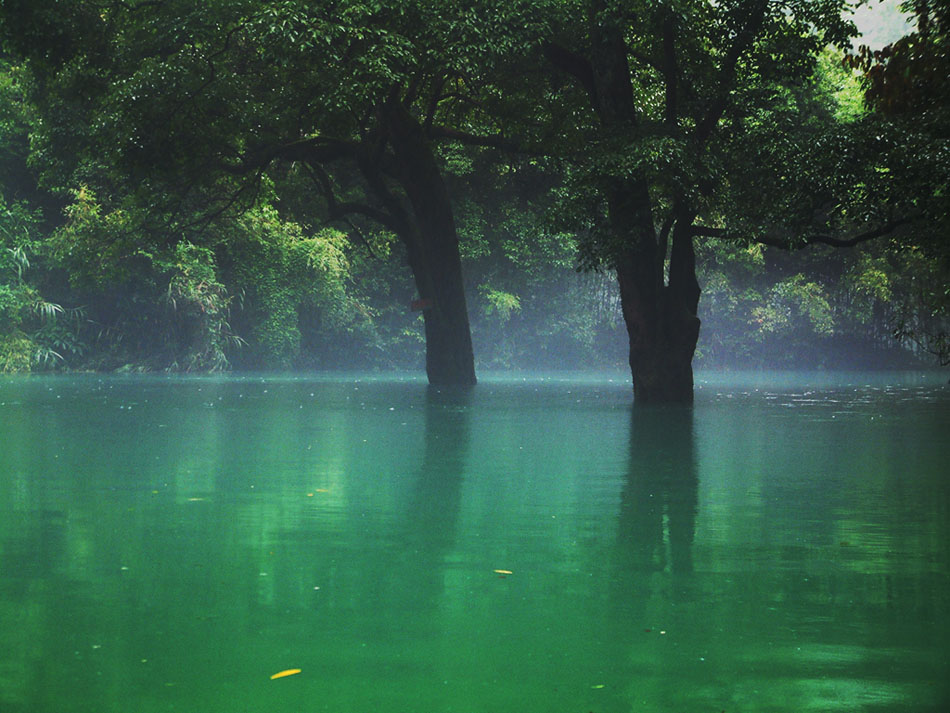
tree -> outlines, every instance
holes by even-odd
[[[950,39],[950,5],[926,0],[909,0],[901,6],[915,20],[916,30],[875,52],[864,46],[849,58],[849,64],[863,73],[865,100],[871,111],[868,121],[872,131],[891,137],[887,160],[880,169],[891,181],[890,200],[918,218],[915,233],[894,242],[893,249],[912,270],[903,270],[905,282],[909,282],[894,331],[899,339],[911,342],[937,357],[942,365],[950,364],[950,249],[946,237],[950,232],[950,57],[947,50]]]
[[[253,206],[266,175],[279,162],[298,165],[308,172],[329,221],[346,221],[351,215],[369,219],[397,235],[404,244],[423,308],[427,347],[427,372],[431,383],[475,383],[474,366],[454,215],[429,130],[446,88],[453,82],[461,84],[458,65],[448,60],[439,34],[446,24],[423,4],[342,2],[319,6],[306,2],[124,3],[76,3],[65,9],[52,3],[22,3],[11,0],[4,5],[7,43],[32,61],[47,124],[42,141],[50,155],[75,180],[107,174],[115,184],[130,180],[139,186],[140,204],[154,204],[157,195],[175,196],[175,203],[152,207],[166,234],[201,226],[224,213]],[[79,161],[62,160],[79,147]]]
[[[792,251],[808,245],[847,247],[878,239],[897,239],[926,224],[927,218],[907,201],[894,201],[901,185],[891,187],[886,162],[900,158],[893,150],[894,131],[880,132],[861,120],[855,92],[830,91],[825,76],[854,30],[841,12],[847,3],[764,2],[760,3],[526,3],[530,12],[543,17],[539,40],[548,63],[574,82],[573,97],[553,79],[536,93],[539,103],[551,100],[548,123],[561,129],[557,141],[548,140],[547,152],[560,155],[570,166],[561,211],[581,235],[581,266],[616,273],[630,341],[630,362],[638,401],[689,401],[692,397],[692,360],[699,326],[696,313],[700,292],[695,266],[695,240],[712,238],[747,245],[755,242]],[[780,303],[797,303],[808,312],[806,322],[825,332],[830,328],[816,284],[801,276],[775,288],[772,297]]]
[[[581,266],[616,275],[637,402],[690,401],[700,293],[694,242],[700,238],[792,248],[813,244],[847,247],[882,237],[918,249],[908,231],[934,225],[946,192],[938,121],[904,122],[868,118],[845,106],[821,79],[836,56],[826,46],[845,47],[854,29],[841,12],[856,0],[625,0],[483,0],[462,8],[439,2],[346,0],[317,4],[294,0],[44,2],[3,0],[0,25],[5,48],[29,60],[39,117],[31,139],[32,162],[44,168],[44,182],[77,197],[57,252],[66,266],[70,249],[94,252],[96,237],[113,235],[121,249],[109,266],[124,268],[146,257],[145,274],[157,290],[187,273],[223,289],[209,314],[194,300],[195,319],[223,326],[230,298],[222,273],[244,288],[248,333],[271,345],[261,352],[284,360],[302,338],[293,320],[323,309],[319,293],[299,286],[316,273],[303,269],[315,240],[338,256],[326,285],[354,271],[341,254],[399,241],[411,269],[425,326],[427,370],[431,383],[474,383],[475,376],[458,234],[481,209],[499,216],[492,236],[528,235],[506,258],[555,244],[557,261],[576,235]],[[543,278],[532,283],[530,299],[519,296],[492,263],[477,297],[486,312],[510,322],[531,300],[544,302]],[[790,277],[773,301],[803,305],[812,324],[822,324],[822,303],[809,280]],[[477,180],[458,180],[456,145],[464,144]],[[540,178],[544,187],[518,205],[511,184]],[[550,242],[536,230],[535,214],[556,213]],[[491,190],[510,194],[491,208],[475,208]],[[328,225],[349,233],[353,246],[344,249]],[[266,236],[265,244],[246,239],[251,230]],[[70,270],[79,279],[84,267],[74,261]],[[914,158],[926,146],[927,162]]]
[[[844,46],[853,28],[840,16],[847,3],[798,1],[627,3],[594,0],[571,5],[569,11],[558,13],[564,6],[553,6],[551,30],[543,49],[549,62],[572,78],[597,120],[586,141],[588,161],[581,179],[604,215],[603,223],[590,225],[589,262],[615,270],[630,343],[630,364],[638,403],[692,401],[692,360],[699,331],[697,308],[700,296],[693,241],[723,216],[723,202],[735,199],[732,182],[737,162],[724,163],[724,128],[769,123],[769,115],[781,106],[780,91],[807,84],[822,49],[829,43]],[[785,137],[760,135],[758,150],[766,153],[782,145]],[[745,233],[745,240],[762,237]]]
[[[44,272],[43,237],[50,225],[43,215],[53,201],[39,189],[27,164],[29,131],[33,121],[32,113],[23,91],[25,73],[21,67],[9,63],[6,57],[0,54],[0,372],[55,368],[84,351],[85,347],[77,333],[82,317],[82,310],[64,308],[45,294],[42,278]]]

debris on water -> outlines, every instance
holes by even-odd
[[[293,669],[289,669],[281,671],[270,676],[270,679],[273,680],[290,676],[295,675],[301,673],[301,669],[297,668]]]
[[[497,574],[504,575],[509,575],[513,574],[513,572],[509,570],[501,569],[494,569],[493,572]]]
[[[592,689],[601,689],[605,688],[605,684],[596,684],[591,686]]]

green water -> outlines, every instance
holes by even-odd
[[[0,378],[0,711],[7,713],[139,712],[252,713],[310,712],[601,713],[635,711],[946,711],[950,700],[950,395],[943,376],[761,374],[700,378],[695,409],[634,410],[624,378],[487,378],[472,392],[436,392],[415,379],[78,377]],[[298,668],[302,673],[271,681],[274,672]]]

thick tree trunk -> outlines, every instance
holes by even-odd
[[[622,310],[630,342],[630,365],[633,379],[635,403],[691,403],[693,396],[692,360],[699,328],[696,307],[699,295],[689,230],[693,215],[676,216],[669,284],[664,279],[665,247],[660,247],[655,226],[650,188],[644,177],[615,177],[605,191],[609,223],[616,242],[614,256]],[[615,132],[634,131],[637,126],[637,116],[621,22],[613,16],[603,0],[591,2],[591,97],[593,106],[604,126]]]
[[[664,286],[655,318],[646,322],[646,329],[639,328],[636,333],[630,330],[631,321],[643,321],[638,317],[633,320],[627,318],[629,306],[623,305],[630,339],[630,354],[629,359],[633,382],[635,404],[640,405],[655,403],[693,403],[693,379],[692,360],[699,331],[699,318],[683,310],[681,305],[671,293],[669,287]],[[618,270],[618,277],[622,285],[628,279]]]
[[[394,152],[396,173],[411,207],[412,223],[401,237],[407,246],[410,264],[423,308],[426,344],[426,372],[431,385],[470,385],[476,382],[472,344],[457,233],[450,199],[437,162],[420,124],[396,101],[390,101],[383,109],[384,120]]]
[[[691,215],[678,216],[673,236],[669,282],[664,286],[663,256],[659,254],[648,187],[642,180],[616,182],[608,196],[608,210],[613,232],[623,239],[616,266],[622,311],[630,342],[629,361],[633,379],[635,403],[641,405],[652,403],[691,403],[693,398],[692,360],[701,324],[696,314],[699,296],[699,287],[695,277],[695,261],[690,231]]]
[[[699,289],[695,281],[691,239],[688,231],[692,216],[686,215],[682,230],[677,216],[669,284],[664,279],[665,246],[660,246],[655,226],[650,186],[644,177],[635,175],[631,177],[615,177],[605,189],[608,217],[616,242],[614,257],[623,314],[630,342],[630,362],[636,404],[661,402],[692,403],[693,394],[692,359],[700,325],[695,312]],[[603,0],[594,0],[590,6],[591,49],[590,78],[592,104],[604,127],[613,132],[631,132],[637,129],[638,117],[621,21]]]

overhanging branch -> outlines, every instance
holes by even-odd
[[[877,227],[845,237],[840,237],[824,233],[803,234],[786,237],[770,235],[746,236],[724,228],[696,225],[691,228],[693,236],[702,236],[730,240],[747,240],[769,246],[793,250],[801,249],[810,245],[821,244],[842,248],[851,247],[892,234],[899,228],[916,220],[917,216],[904,216],[886,222]]]
[[[329,176],[320,164],[303,163],[311,178],[318,187],[327,202],[328,216],[331,220],[345,220],[348,215],[357,214],[366,216],[395,232],[396,226],[391,216],[384,211],[362,203],[341,201],[336,198]]]
[[[471,146],[494,148],[513,153],[533,155],[545,155],[541,152],[530,150],[518,142],[499,135],[489,136],[481,136],[442,126],[431,126],[428,132],[429,139],[444,139],[454,141]]]

